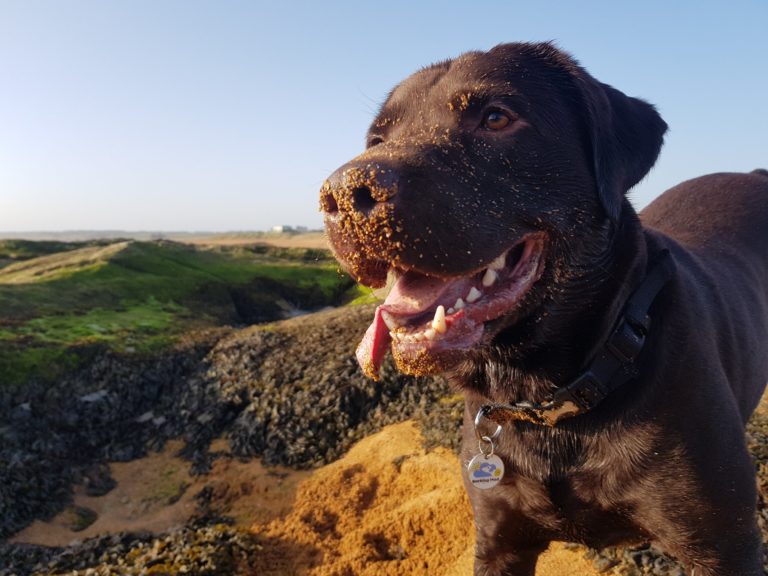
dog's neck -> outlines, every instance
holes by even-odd
[[[495,346],[474,355],[448,377],[454,384],[486,400],[503,403],[527,401],[540,403],[550,399],[556,390],[572,381],[584,368],[609,335],[627,299],[644,278],[648,257],[641,225],[633,209],[627,201],[621,227],[615,228],[608,224],[604,230],[606,248],[598,253],[585,254],[579,269],[573,271],[567,281],[543,304],[543,310],[522,323]]]

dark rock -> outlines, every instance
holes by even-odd
[[[105,463],[96,463],[82,470],[82,483],[85,487],[87,496],[101,496],[112,490],[117,484],[111,476],[109,468]]]
[[[77,532],[81,531],[89,527],[98,517],[96,512],[89,508],[81,506],[69,506],[64,511],[62,518],[64,525],[72,531]]]

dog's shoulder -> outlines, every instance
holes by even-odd
[[[737,252],[743,255],[749,255],[768,264],[768,171],[759,169],[749,173],[715,173],[688,180],[666,191],[640,213],[643,226],[660,231],[685,246],[701,253],[712,253]]]

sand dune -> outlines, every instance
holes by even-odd
[[[363,576],[430,575],[461,576],[471,574],[474,542],[471,512],[461,479],[458,459],[453,453],[441,448],[425,453],[419,430],[412,421],[391,426],[359,442],[340,460],[318,470],[298,487],[295,501],[289,514],[269,522],[255,524],[251,530],[273,543],[257,561],[257,573],[267,576],[302,574],[314,576],[350,575]],[[555,543],[539,562],[536,576],[589,576],[599,574],[582,554]]]

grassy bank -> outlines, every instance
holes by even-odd
[[[353,281],[339,272],[327,253],[323,250],[258,246],[200,248],[169,242],[72,243],[0,241],[0,381],[2,385],[22,383],[31,377],[51,379],[63,370],[76,365],[96,347],[107,347],[127,353],[146,353],[165,347],[189,330],[224,325],[241,325],[275,320],[295,312],[339,304],[358,295]]]

